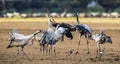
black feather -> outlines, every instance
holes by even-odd
[[[75,31],[76,30],[75,26],[67,23],[53,23],[52,26],[57,27],[59,24],[59,28],[60,27],[66,28],[71,31]]]
[[[72,33],[67,29],[66,29],[65,33],[66,37],[73,39]]]

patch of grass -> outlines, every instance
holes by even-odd
[[[88,23],[120,23],[120,18],[79,18],[81,23],[84,22],[82,23],[86,22],[85,23],[87,22]],[[47,18],[0,18],[0,22],[47,22]],[[74,17],[70,18],[54,18],[56,22],[76,22],[76,18]]]

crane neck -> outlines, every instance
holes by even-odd
[[[34,37],[34,36],[38,34],[38,32],[36,32],[34,33],[25,37],[29,40]]]
[[[80,23],[77,13],[76,16],[77,24],[81,24]]]

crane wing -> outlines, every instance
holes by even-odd
[[[91,33],[91,29],[88,25],[84,24],[78,24],[80,25],[76,25],[76,28],[79,32],[84,31],[89,31],[87,32]]]
[[[84,24],[80,24],[86,28],[84,29],[87,29],[91,34],[91,29],[88,25]]]
[[[67,28],[59,27],[57,30],[57,32],[62,34],[66,36],[68,38],[74,39],[73,38],[72,34]]]
[[[83,26],[79,24],[80,25],[76,25],[76,27],[77,31],[82,32],[82,30],[86,29],[83,27],[85,26]]]
[[[65,23],[60,23],[56,25],[58,26],[56,27],[61,27],[66,28],[70,31],[75,31],[76,29],[74,25],[73,24]]]
[[[65,33],[66,37],[73,39],[72,33],[67,29],[66,28]]]

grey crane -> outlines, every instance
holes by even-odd
[[[95,40],[96,44],[97,42],[97,57],[95,57],[100,59],[102,55],[105,48],[103,45],[103,44],[107,43],[111,43],[112,45],[112,40],[110,36],[107,36],[101,29],[100,34],[96,34],[96,32],[93,36],[92,34],[92,39]],[[101,48],[102,45],[102,50]]]
[[[50,21],[51,21],[51,25],[54,27],[57,27],[58,24],[61,28],[62,27],[66,28],[70,31],[76,31],[76,29],[75,25],[68,23],[63,23],[65,22],[60,23],[56,23],[54,19],[53,20],[53,16]]]
[[[58,25],[61,27],[67,28],[69,31],[78,31],[80,34],[80,36],[77,50],[76,55],[78,52],[80,43],[82,35],[83,36],[84,35],[86,39],[87,43],[87,47],[88,51],[87,53],[89,54],[89,44],[88,39],[91,39],[92,33],[91,35],[92,30],[91,29],[88,25],[84,24],[80,24],[80,21],[79,21],[77,13],[75,13],[77,20],[77,25],[70,24],[68,23],[56,23],[52,17],[52,20],[54,21],[49,20],[52,22],[52,26],[56,27]]]
[[[84,24],[80,24],[80,21],[79,21],[77,13],[75,13],[77,21],[77,25],[75,25],[76,27],[76,31],[78,31],[80,35],[79,42],[78,43],[78,47],[76,53],[76,54],[80,53],[78,52],[79,48],[81,39],[81,37],[84,35],[87,42],[87,48],[88,52],[87,52],[89,55],[89,44],[88,39],[91,39],[92,35],[92,31],[90,27],[88,25]]]
[[[72,39],[73,37],[71,33],[68,29],[61,27],[58,25],[57,26],[54,32],[54,29],[51,23],[50,18],[49,16],[48,19],[48,30],[44,32],[42,38],[39,43],[43,45],[43,49],[46,48],[47,51],[48,49],[51,54],[52,51],[53,50],[55,55],[56,55],[56,51],[54,46],[55,46],[56,43],[60,40],[64,41],[62,40],[64,40],[64,35],[68,36],[67,37]],[[49,44],[50,47],[45,47],[46,44],[48,46]],[[43,52],[44,52],[45,51],[43,51]],[[52,49],[52,48],[53,48],[53,49]]]
[[[15,47],[19,47],[18,51],[17,52],[17,56],[21,50],[25,56],[28,57],[25,53],[24,50],[23,50],[26,45],[32,45],[34,43],[32,42],[33,43],[28,42],[37,34],[41,32],[41,30],[37,31],[30,35],[24,36],[26,35],[20,34],[14,30],[13,30],[9,33],[10,35],[9,42],[10,42],[8,46],[7,45],[7,49],[10,48]]]

